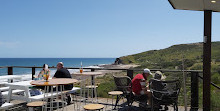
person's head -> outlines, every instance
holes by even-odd
[[[43,70],[47,70],[48,69],[48,65],[46,64],[43,65]]]
[[[57,69],[59,69],[63,68],[63,63],[62,62],[58,62],[57,67]]]
[[[156,71],[154,76],[154,80],[155,79],[161,80],[162,76],[162,73],[160,71]]]
[[[146,68],[145,70],[144,68],[143,75],[145,79],[146,81],[148,77],[148,76],[153,74],[151,72],[150,70]]]

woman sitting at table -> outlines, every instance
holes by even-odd
[[[49,78],[50,74],[50,69],[49,71],[48,66],[49,65],[45,64],[44,63],[43,68],[40,72],[36,78],[35,76],[35,80],[42,80],[42,79],[46,80],[47,75]],[[44,90],[45,87],[43,86],[33,86],[35,87],[31,90],[30,91],[31,96],[40,95],[42,93],[41,90]]]
[[[43,68],[40,72],[38,76],[39,79],[42,79],[46,80],[46,76],[50,76],[50,69],[49,71],[48,66],[49,65],[45,64],[44,63]]]

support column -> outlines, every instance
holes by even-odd
[[[204,77],[203,82],[203,111],[210,111],[210,89],[211,73],[211,32],[212,16],[212,11],[209,10],[205,10],[204,13],[204,34],[203,51],[203,79]]]

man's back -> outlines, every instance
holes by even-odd
[[[141,83],[140,85],[141,80],[145,80],[142,74],[137,74],[132,80],[132,90],[135,94],[140,95],[140,91],[142,90]]]
[[[71,76],[69,72],[66,68],[60,68],[62,69],[58,69],[55,74],[54,77],[59,78],[71,78]]]
[[[54,77],[59,78],[72,78],[69,71],[65,68],[60,68],[62,69],[58,69],[55,74]],[[65,85],[64,88],[66,90],[70,90],[74,87],[73,86],[72,84],[68,85]]]

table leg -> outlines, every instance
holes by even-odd
[[[12,87],[10,85],[9,89],[7,102],[10,102],[12,94]]]
[[[53,86],[51,86],[51,93],[50,106],[50,110],[52,111],[53,109]]]
[[[29,90],[26,86],[25,88],[25,97],[27,102],[28,102],[32,101],[28,98],[31,96],[29,92]]]
[[[44,91],[44,98],[46,101],[46,104],[48,101],[47,94],[47,93],[49,90],[49,86],[45,86]],[[47,103],[46,105],[45,103],[45,108],[44,106],[45,111],[47,111]]]
[[[56,86],[56,91],[57,99],[59,99],[58,90],[58,86]],[[57,102],[57,106],[56,109],[60,108],[59,107],[59,102]]]
[[[91,77],[91,82],[92,88],[91,86],[92,94],[92,102],[93,104],[93,100],[94,98],[96,102],[98,102],[97,97],[97,91],[95,90],[97,90],[95,86],[95,76],[93,74]]]

